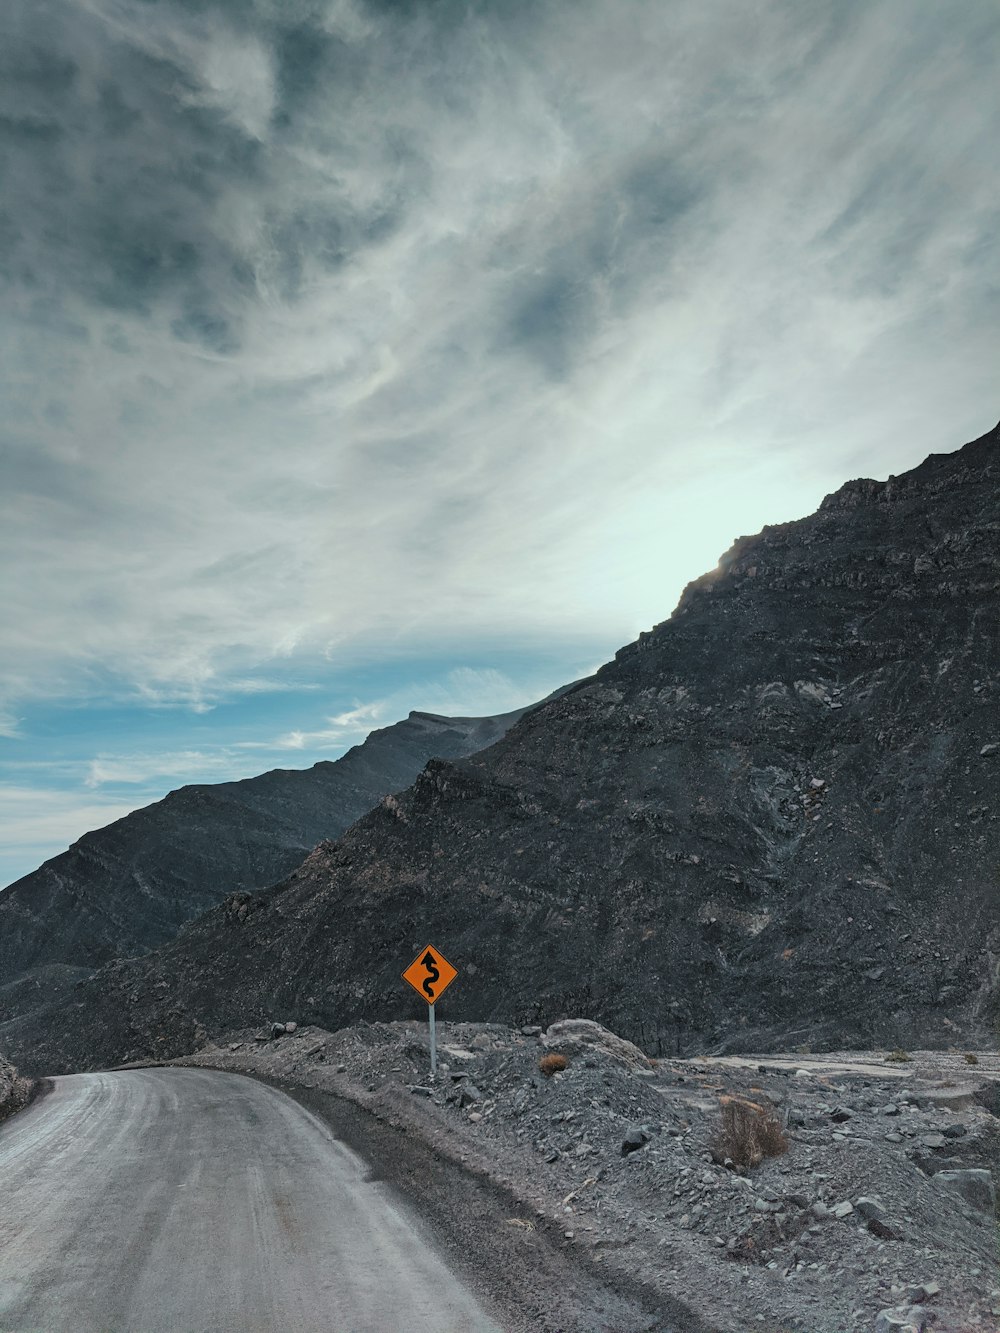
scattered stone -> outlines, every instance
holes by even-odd
[[[923,1333],[926,1327],[926,1314],[919,1306],[902,1306],[883,1310],[877,1315],[875,1333]]]
[[[452,1087],[446,1096],[446,1102],[456,1105],[460,1109],[481,1103],[483,1099],[483,1095],[477,1087],[466,1079]]]
[[[540,1036],[543,1030],[540,1026],[532,1025],[525,1025],[520,1028],[522,1035],[529,1037],[536,1037]]]
[[[933,1281],[909,1287],[906,1293],[906,1298],[911,1304],[922,1305],[940,1294],[941,1288],[939,1283]]]
[[[284,1023],[272,1022],[270,1029],[270,1035],[272,1039],[285,1035],[286,1029]]]
[[[447,1056],[449,1060],[464,1062],[476,1061],[479,1057],[476,1053],[459,1047],[448,1045],[446,1046],[442,1045],[440,1049],[443,1055]]]
[[[980,751],[980,757],[990,757],[996,755],[1000,750],[1000,743],[988,743],[983,745]]]
[[[885,1210],[881,1203],[875,1199],[867,1197],[861,1197],[855,1201],[854,1206],[856,1210],[866,1221],[875,1218],[880,1219],[885,1216]]]
[[[829,1118],[835,1122],[840,1123],[846,1122],[852,1118],[852,1112],[848,1108],[841,1106],[836,1106],[829,1114]]]
[[[284,1029],[287,1034],[292,1034],[297,1030],[298,1024],[294,1021],[284,1023]]]
[[[433,1097],[433,1089],[425,1085],[409,1085],[409,1090],[411,1094],[430,1098]]]
[[[867,1228],[870,1233],[880,1239],[885,1240],[896,1240],[900,1238],[897,1232],[879,1218],[874,1217],[867,1221]]]
[[[931,1150],[938,1150],[944,1147],[945,1143],[945,1137],[940,1133],[933,1132],[920,1135],[917,1140],[919,1145]]]
[[[848,1201],[843,1201],[835,1206],[832,1211],[833,1216],[841,1220],[851,1215],[854,1211],[854,1206]]]

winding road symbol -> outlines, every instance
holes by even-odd
[[[429,1005],[433,1005],[458,974],[457,969],[452,966],[434,946],[428,946],[419,952],[417,956],[407,969],[402,973],[402,977]]]

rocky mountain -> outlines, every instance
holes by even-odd
[[[403,721],[374,732],[336,761],[321,762],[306,770],[277,769],[247,780],[186,786],[82,839],[0,893],[0,1017],[8,1017],[49,1000],[111,958],[141,954],[170,940],[184,924],[235,891],[251,891],[276,882],[295,868],[319,841],[337,836],[387,794],[408,787],[432,755],[452,760],[495,742],[525,711],[519,710],[498,717],[452,718],[414,711]]]
[[[444,1018],[546,1023],[563,1015],[594,1017],[654,1054],[715,1049],[974,1043],[997,1021],[1000,993],[1000,443],[996,429],[954,453],[934,455],[905,476],[848,482],[809,517],[739,539],[712,572],[688,587],[672,617],[624,649],[594,677],[524,717],[496,745],[468,759],[432,759],[407,792],[384,800],[337,841],[324,842],[285,881],[261,894],[236,893],[149,959],[112,963],[45,1019],[0,1026],[0,1043],[26,1065],[56,1069],[189,1049],[205,1035],[279,1016],[334,1029],[354,1020],[406,1018],[422,1008],[398,977],[419,948],[432,941],[461,971],[441,1004]]]

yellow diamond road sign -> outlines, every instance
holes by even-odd
[[[429,1005],[433,1005],[458,974],[457,969],[450,964],[434,946],[426,946],[417,956],[411,964],[402,974],[402,978],[411,985]]]

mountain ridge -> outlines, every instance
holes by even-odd
[[[276,768],[251,778],[211,784],[192,783],[81,838],[0,893],[0,1016],[10,1016],[37,999],[46,999],[112,958],[143,953],[168,941],[183,924],[236,890],[254,891],[280,880],[298,865],[316,843],[339,834],[387,793],[407,786],[433,753],[456,757],[493,742],[527,710],[519,709],[491,717],[453,717],[413,709],[404,720],[376,729],[337,760],[322,760],[307,769]]]
[[[411,788],[382,802],[338,840],[321,843],[289,878],[257,895],[233,895],[148,959],[113,965],[42,1023],[0,1028],[0,1044],[61,1067],[189,1050],[202,1033],[246,1026],[279,1012],[326,1027],[411,1014],[397,975],[416,949],[433,940],[461,971],[443,1004],[449,1018],[543,1023],[568,1014],[595,1018],[655,1053],[812,1046],[940,1044],[981,1039],[1000,1014],[1000,646],[1000,468],[997,428],[953,453],[934,455],[900,478],[847,481],[809,516],[736,541],[714,570],[687,586],[672,616],[622,649],[591,678],[528,714],[504,738],[470,758],[430,760]]]

